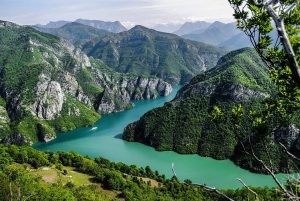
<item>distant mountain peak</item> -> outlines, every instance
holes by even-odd
[[[158,31],[164,32],[167,33],[172,33],[178,30],[183,24],[181,23],[160,23],[162,24],[157,24],[151,27],[154,29]]]
[[[121,24],[121,22],[117,21],[112,22],[110,21],[93,20],[83,19],[78,19],[74,22],[77,22],[86,25],[91,26],[96,28],[106,30],[115,33],[124,32],[122,31],[127,31],[126,27]]]
[[[174,33],[181,36],[187,34],[188,34],[195,31],[202,31],[209,27],[211,24],[211,23],[203,21],[197,21],[195,22],[187,22],[182,25],[179,30],[175,31]]]
[[[116,33],[122,32],[128,30],[120,23],[122,22],[116,21],[112,22],[108,21],[94,20],[82,19],[78,19],[72,22],[68,21],[61,20],[63,21],[50,21],[48,24],[44,25],[39,25],[41,24],[34,25],[35,27],[44,28],[60,28],[66,25],[66,24],[73,23],[73,22],[78,23],[89,26],[99,29],[104,30],[111,32]]]
[[[149,30],[156,31],[154,30],[141,25],[135,25],[134,27],[129,30],[131,31],[140,30],[151,31]]]

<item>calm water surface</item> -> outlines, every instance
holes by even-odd
[[[161,174],[165,174],[168,178],[172,176],[171,164],[174,163],[177,176],[180,180],[189,179],[197,183],[203,183],[218,188],[237,188],[242,187],[236,178],[241,178],[246,184],[254,186],[275,186],[275,184],[270,176],[251,173],[238,167],[228,160],[219,161],[209,158],[201,157],[197,155],[181,155],[174,152],[157,152],[152,148],[142,144],[123,141],[121,138],[123,130],[127,125],[139,119],[143,114],[152,109],[158,107],[163,106],[164,103],[173,99],[180,87],[174,87],[173,93],[167,97],[161,97],[155,100],[135,101],[135,107],[126,111],[103,116],[101,120],[94,125],[98,129],[84,128],[80,128],[73,131],[61,134],[54,140],[48,143],[38,143],[33,145],[33,147],[40,150],[57,151],[74,151],[92,157],[100,156],[116,162],[122,162],[129,165],[134,164],[138,166],[144,167],[148,165],[154,170],[158,170]],[[285,179],[285,175],[278,175],[282,180]]]

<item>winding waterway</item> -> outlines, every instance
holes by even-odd
[[[152,109],[163,105],[164,103],[173,99],[180,87],[175,87],[173,93],[167,97],[161,97],[155,100],[136,101],[134,108],[123,112],[106,115],[98,122],[94,125],[94,129],[90,128],[80,128],[70,132],[61,134],[54,140],[48,143],[38,143],[33,145],[33,147],[40,150],[59,151],[74,151],[92,157],[100,156],[116,162],[122,162],[129,165],[133,164],[144,167],[148,165],[154,170],[158,170],[160,174],[164,174],[168,177],[173,176],[171,164],[174,163],[177,176],[180,180],[189,179],[196,183],[206,184],[218,188],[237,188],[242,187],[236,178],[241,178],[246,184],[254,186],[275,186],[275,184],[270,176],[266,175],[255,174],[242,169],[235,165],[229,160],[220,161],[209,158],[201,157],[197,155],[181,155],[174,152],[157,152],[152,148],[142,144],[123,141],[121,138],[123,130],[127,125],[139,119],[143,114]],[[278,175],[281,180],[285,179],[285,175]]]

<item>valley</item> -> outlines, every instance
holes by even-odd
[[[3,2],[14,6],[20,12],[11,17],[12,8],[0,9],[0,201],[44,200],[49,201],[140,201],[171,201],[175,200],[208,201],[262,200],[287,201],[299,200],[300,136],[300,98],[299,43],[300,3],[291,1],[226,1],[226,4],[206,2],[192,0],[186,3],[161,1],[131,1],[97,2],[61,2],[56,5],[51,2],[35,4],[30,0],[25,4],[15,5],[16,2]]]
[[[196,183],[204,183],[210,186],[223,189],[234,188],[239,188],[243,186],[235,179],[240,177],[251,186],[275,186],[271,176],[252,173],[242,169],[235,165],[231,161],[227,160],[218,161],[210,158],[201,157],[196,155],[181,155],[170,151],[164,152],[158,152],[147,146],[137,143],[129,143],[121,139],[123,130],[128,124],[139,119],[145,113],[157,107],[163,106],[166,102],[170,101],[175,97],[176,93],[181,87],[175,87],[171,95],[152,100],[139,101],[135,102],[135,107],[120,113],[111,114],[103,116],[101,120],[92,126],[98,129],[94,130],[90,128],[82,128],[69,132],[60,134],[56,139],[48,143],[37,143],[32,146],[38,150],[51,151],[74,151],[87,156],[94,157],[101,156],[115,162],[121,162],[129,165],[134,164],[140,167],[150,166],[154,170],[158,170],[161,174],[165,174],[170,179],[173,175],[171,167],[174,162],[177,177],[183,182],[186,178]],[[284,181],[285,177],[283,174],[278,176]],[[222,177],[222,180],[217,179]]]

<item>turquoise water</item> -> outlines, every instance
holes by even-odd
[[[180,180],[189,179],[196,183],[206,184],[213,187],[220,188],[237,188],[242,187],[236,178],[241,178],[246,184],[254,186],[275,186],[275,184],[270,176],[251,173],[238,167],[228,160],[219,161],[209,158],[201,157],[197,155],[181,155],[174,152],[157,152],[152,148],[142,144],[123,141],[121,138],[123,130],[128,124],[137,120],[145,113],[150,110],[157,107],[163,106],[164,103],[173,99],[180,87],[175,87],[173,93],[167,97],[161,97],[155,100],[137,101],[134,108],[123,112],[106,115],[98,122],[94,125],[98,129],[84,128],[80,128],[70,132],[61,134],[54,140],[48,143],[38,143],[33,145],[33,147],[40,150],[59,151],[74,151],[92,157],[100,156],[116,162],[122,162],[129,165],[133,164],[144,167],[148,165],[154,170],[158,170],[161,174],[165,174],[168,178],[172,176],[171,164],[174,163],[177,176]],[[280,179],[285,179],[285,175],[279,175]]]

